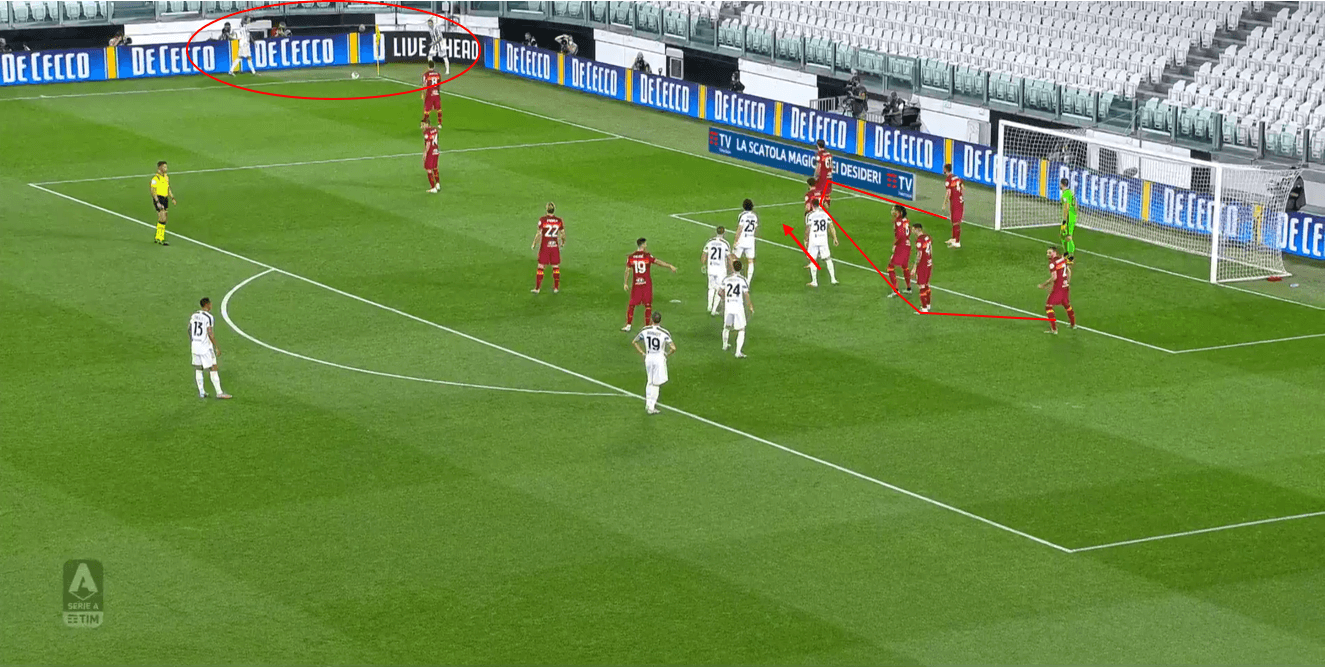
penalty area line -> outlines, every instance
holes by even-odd
[[[302,360],[334,368],[387,378],[474,389],[534,394],[595,397],[623,397],[620,393],[564,391],[533,389],[458,382],[409,376],[372,370],[336,363],[289,351],[264,342],[250,335],[238,326],[230,316],[229,305],[232,298],[238,291],[250,283],[277,270],[273,268],[269,268],[240,282],[226,293],[221,303],[221,314],[224,320],[237,334],[253,343],[269,350]]]
[[[1072,553],[1077,553],[1108,548],[1118,547],[1162,540],[1210,533],[1227,530],[1268,524],[1286,521],[1326,515],[1326,511],[1314,512],[1245,522],[1181,532],[1160,535],[1072,549],[1067,552]]]
[[[323,283],[175,232],[174,237],[222,254],[313,285],[350,299],[369,305],[539,365],[572,376],[631,398],[643,401],[645,397],[589,376],[386,305],[333,287]],[[823,459],[670,405],[659,403],[659,407],[710,426],[751,440],[917,500],[1064,553],[1070,553],[1070,549],[992,520]],[[33,188],[147,228],[155,228],[155,223],[149,223],[86,201],[34,184],[27,184]]]
[[[1180,350],[1174,352],[1178,354],[1200,352],[1243,347],[1306,339],[1326,337],[1326,333],[1313,334],[1287,337],[1231,344],[1197,348]]]

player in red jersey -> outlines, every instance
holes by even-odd
[[[676,267],[656,258],[647,252],[646,238],[638,238],[637,243],[637,251],[628,256],[624,281],[624,290],[631,294],[626,315],[626,323],[621,331],[630,332],[635,306],[644,305],[645,322],[650,324],[652,311],[652,279],[650,271],[653,264],[658,264],[676,273]]]
[[[819,198],[819,190],[814,177],[812,177],[807,179],[808,190],[804,196],[804,210],[807,215],[812,211],[812,202]]]
[[[536,294],[540,293],[545,271],[545,265],[552,265],[554,295],[560,291],[560,248],[565,244],[565,228],[563,220],[554,215],[555,205],[552,201],[546,204],[546,215],[539,219],[537,231],[530,249],[539,248],[536,273],[536,286],[531,292]]]
[[[821,139],[816,141],[814,184],[823,209],[829,211],[832,187],[832,178],[834,171],[834,163],[832,155],[827,151],[825,141]]]
[[[919,293],[921,307],[919,313],[928,313],[930,309],[930,299],[931,295],[930,282],[932,267],[932,238],[925,232],[922,224],[918,223],[911,226],[917,231],[916,246],[918,253],[915,269],[915,278]]]
[[[951,162],[943,166],[944,171],[946,196],[944,200],[944,211],[949,214],[952,225],[952,237],[945,243],[952,248],[960,248],[960,236],[964,210],[964,185],[962,180],[954,175]]]
[[[424,108],[423,121],[428,122],[430,112],[436,111],[437,126],[442,126],[442,116],[440,86],[443,77],[435,68],[435,64],[431,58],[427,61],[427,68],[423,75],[423,85],[427,87],[420,93]]]
[[[438,128],[433,126],[426,119],[421,122],[420,127],[423,134],[424,148],[424,155],[423,166],[425,170],[430,184],[429,193],[438,193],[440,185],[440,179],[438,168],[439,151],[438,146]]]
[[[1039,288],[1043,289],[1050,286],[1050,292],[1046,303],[1045,310],[1050,323],[1050,329],[1045,332],[1051,334],[1058,334],[1055,306],[1062,305],[1065,309],[1071,328],[1076,328],[1075,313],[1070,303],[1069,296],[1069,281],[1071,273],[1067,258],[1062,255],[1057,247],[1052,246],[1047,249],[1046,255],[1049,261],[1050,279],[1040,284]]]
[[[906,291],[909,295],[912,291],[911,282],[911,273],[908,267],[911,249],[910,222],[907,217],[906,208],[901,205],[894,205],[893,209],[894,217],[894,230],[895,238],[892,256],[886,269],[890,284],[895,288],[895,292],[890,293],[889,297],[895,297],[897,284],[894,268],[902,268],[906,286]]]

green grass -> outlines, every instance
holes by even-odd
[[[746,361],[722,354],[718,324],[704,313],[698,255],[712,225],[734,223],[736,213],[670,214],[799,200],[796,181],[706,158],[704,124],[483,71],[448,84],[444,150],[568,142],[622,135],[633,138],[443,154],[444,192],[428,196],[417,156],[193,173],[200,170],[417,152],[417,97],[329,103],[263,97],[188,79],[0,90],[0,376],[3,380],[0,536],[0,662],[7,664],[1323,664],[1323,528],[1321,516],[1070,553],[831,467],[826,462],[1069,549],[1323,510],[1323,350],[1321,337],[1181,354],[1164,352],[1323,333],[1322,310],[1112,261],[1114,257],[1201,278],[1205,260],[1085,231],[1074,279],[1074,306],[1087,330],[1046,337],[1035,322],[913,316],[871,271],[839,264],[840,286],[809,290],[798,253],[766,242],[759,251]],[[648,417],[636,397],[514,393],[368,375],[284,355],[246,340],[217,318],[223,382],[233,402],[196,399],[182,330],[200,295],[216,301],[267,266],[278,268],[233,293],[227,313],[244,332],[275,347],[341,365],[424,379],[574,393],[643,392],[643,367],[623,332],[622,266],[638,235],[681,272],[656,274],[656,298],[679,347],[661,401],[726,428],[675,411]],[[1041,311],[1042,244],[968,225],[961,251],[936,248],[935,308],[991,315]],[[105,563],[107,622],[98,630],[65,629],[59,618],[61,565],[80,556]],[[533,296],[533,223],[549,199],[569,223],[562,294]],[[169,230],[236,255],[176,239],[168,250],[150,244],[147,176],[158,159],[170,160],[177,197]],[[840,197],[833,213],[877,263],[886,260],[886,206]],[[1295,264],[1299,286],[1239,286],[1321,306],[1321,265]],[[289,85],[307,96],[396,91],[394,82],[329,80]],[[763,238],[781,244],[780,224],[800,220],[795,207],[762,207]],[[992,219],[992,194],[970,188],[969,215],[980,225]],[[939,179],[920,175],[918,207],[938,207]],[[144,94],[13,100],[8,98],[126,90]],[[123,175],[142,177],[45,185],[68,200],[27,184]],[[844,239],[836,258],[866,265]],[[389,74],[413,81],[413,66]]]

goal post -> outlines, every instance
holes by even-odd
[[[1106,136],[1083,129],[1053,130],[1005,120],[999,124],[995,170],[996,189],[995,230],[1059,226],[1062,220],[1060,181],[1067,178],[1077,203],[1077,226],[1209,258],[1209,282],[1218,283],[1288,276],[1280,249],[1287,222],[1285,211],[1289,192],[1301,172],[1296,169],[1269,169],[1257,166],[1216,163],[1145,147],[1124,137]]]

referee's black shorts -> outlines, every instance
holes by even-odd
[[[156,201],[156,208],[163,211],[168,209],[169,203],[169,197],[159,195],[155,197]]]

